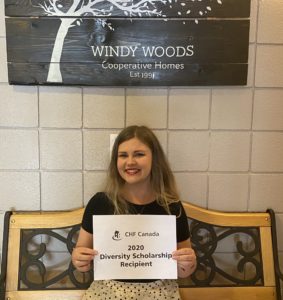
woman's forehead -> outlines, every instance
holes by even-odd
[[[150,150],[148,146],[140,140],[137,138],[135,137],[121,143],[118,148],[118,151],[125,151],[132,150],[130,151],[145,150]]]

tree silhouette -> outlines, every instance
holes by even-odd
[[[187,17],[191,14],[191,10],[187,6],[187,2],[176,0],[70,0],[66,6],[67,1],[61,0],[49,0],[36,5],[43,9],[47,16],[59,16],[61,22],[56,36],[49,67],[47,79],[47,82],[60,83],[62,82],[62,77],[60,67],[60,61],[66,36],[70,28],[81,25],[83,21],[83,17],[97,16],[99,18],[112,16],[113,13],[119,11],[127,17],[151,17],[155,16],[165,18],[167,16],[158,8],[158,4],[162,4],[172,8],[172,5],[179,4],[178,15]],[[204,8],[198,11],[200,17],[210,12],[212,8],[208,5],[204,4]],[[111,23],[104,19],[99,19],[103,27],[107,26],[110,30],[114,30]],[[207,2],[215,1],[221,5],[223,0],[204,0]],[[186,0],[191,2],[192,6],[195,1],[199,4],[202,0]],[[195,20],[196,24],[198,22],[196,18]]]

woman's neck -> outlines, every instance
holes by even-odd
[[[129,202],[136,204],[147,204],[154,201],[155,199],[155,194],[151,186],[137,186],[125,184],[125,185],[122,191],[122,196]]]

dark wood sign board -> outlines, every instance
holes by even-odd
[[[183,1],[175,0],[103,0],[66,0],[62,1],[46,0],[5,0],[7,52],[9,84],[72,85],[110,86],[197,86],[220,85],[245,85],[247,80],[249,33],[250,0],[187,0]]]

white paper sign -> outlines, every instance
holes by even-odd
[[[98,252],[94,260],[94,280],[117,279],[177,279],[177,265],[176,261],[172,259],[171,254],[176,248],[176,216],[168,215],[95,215],[93,218],[93,246]]]

